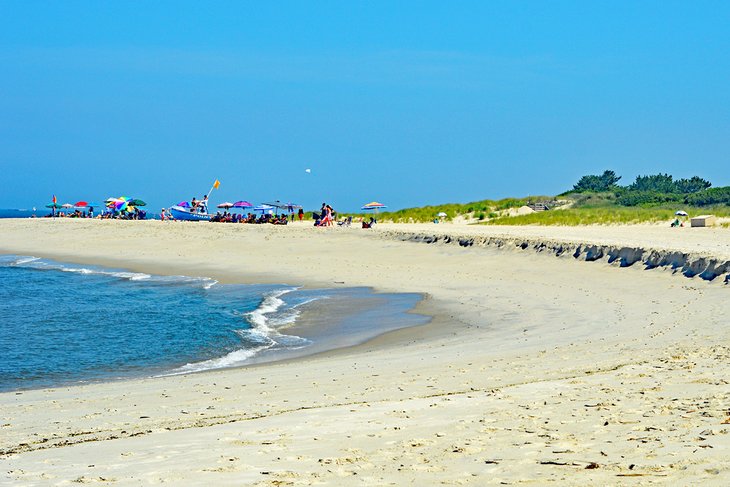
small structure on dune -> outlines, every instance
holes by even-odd
[[[528,202],[526,206],[536,212],[546,211],[550,210],[552,205],[553,205],[553,202],[549,201],[541,201],[537,202]]]
[[[692,217],[691,220],[691,227],[705,227],[714,226],[716,223],[716,217],[713,215],[700,215],[702,216]]]

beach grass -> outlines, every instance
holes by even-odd
[[[514,208],[518,208],[525,205],[531,201],[551,200],[553,198],[546,196],[530,196],[523,198],[507,198],[499,200],[484,200],[466,203],[451,203],[404,209],[396,211],[387,211],[376,213],[357,213],[340,215],[345,217],[349,216],[368,218],[372,216],[381,221],[387,221],[395,223],[421,223],[432,222],[440,213],[444,213],[448,216],[442,218],[443,221],[450,221],[455,218],[462,217],[479,220],[484,220],[498,216],[500,212]]]
[[[483,223],[491,225],[561,225],[568,226],[591,225],[628,224],[668,222],[675,218],[676,207],[632,207],[610,206],[582,206],[534,213],[516,216],[504,216],[492,219]],[[689,207],[683,208],[690,216],[702,214],[713,214],[719,217],[730,217],[730,206],[723,205],[715,207]]]
[[[483,200],[467,203],[451,203],[375,213],[360,213],[340,215],[346,217],[351,215],[355,218],[368,218],[372,216],[381,222],[404,223],[427,223],[436,220],[447,222],[461,219],[469,223],[495,225],[559,225],[568,226],[591,225],[630,224],[669,222],[675,219],[675,212],[680,209],[685,211],[691,216],[706,214],[712,214],[718,217],[730,217],[730,205],[692,206],[673,203],[650,204],[633,206],[623,206],[618,203],[616,194],[610,192],[595,192],[597,193],[565,194],[556,197],[544,196],[530,196],[522,198],[507,198],[499,200]],[[548,201],[552,210],[516,215],[514,210],[533,202]],[[441,213],[447,217],[437,217]]]

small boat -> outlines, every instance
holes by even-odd
[[[175,206],[171,206],[169,209],[171,215],[175,220],[192,221],[210,221],[212,215],[206,213],[202,213],[192,212],[190,208],[185,208],[177,205]]]

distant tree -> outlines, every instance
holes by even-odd
[[[635,191],[665,193],[677,193],[675,184],[671,175],[667,174],[658,174],[656,175],[638,176],[633,184],[629,186],[628,190]]]
[[[679,193],[687,194],[694,193],[705,190],[711,187],[712,185],[710,182],[697,176],[694,176],[690,179],[680,179],[675,182],[676,190]]]
[[[584,175],[574,186],[572,191],[579,192],[602,192],[609,191],[615,188],[618,182],[621,178],[621,176],[617,176],[614,171],[607,170],[601,175]]]

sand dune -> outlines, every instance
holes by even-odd
[[[65,388],[0,394],[0,459],[7,484],[65,485],[73,482],[130,485],[167,482],[177,485],[420,485],[554,483],[562,485],[726,485],[729,481],[730,330],[727,326],[728,288],[722,271],[711,281],[671,264],[647,271],[643,256],[680,253],[695,271],[701,257],[721,264],[730,257],[730,229],[672,229],[655,226],[556,228],[493,228],[450,225],[383,225],[369,232],[361,229],[167,223],[57,220],[4,220],[0,222],[1,252],[52,257],[67,261],[118,266],[146,272],[210,276],[225,282],[266,282],[326,286],[371,286],[379,290],[424,293],[427,297],[417,310],[435,316],[431,324],[384,335],[363,345],[287,362],[182,376]],[[641,250],[642,257],[623,267],[607,251],[598,259],[575,258],[575,246]],[[557,254],[554,242],[559,242],[574,250]],[[440,236],[427,246],[423,236]],[[459,239],[474,239],[471,245],[459,245]]]

